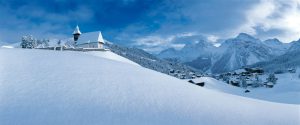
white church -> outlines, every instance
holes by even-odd
[[[73,33],[73,37],[74,45],[75,48],[85,48],[89,49],[87,48],[96,49],[104,49],[104,44],[105,42],[102,36],[102,35],[101,31],[90,32],[86,33],[81,33],[81,32],[78,25],[77,25]]]

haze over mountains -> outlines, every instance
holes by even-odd
[[[219,47],[214,46],[210,41],[199,40],[193,44],[189,44],[184,47],[180,50],[176,50],[171,48],[163,51],[158,54],[158,57],[163,58],[171,58],[176,59],[188,65],[198,69],[206,72],[217,73],[221,73],[230,71],[261,62],[267,62],[272,60],[284,54],[289,58],[291,53],[295,54],[299,50],[298,45],[299,41],[295,41],[290,43],[283,43],[276,38],[263,41],[245,33],[240,33],[237,37],[229,39],[223,41]],[[290,60],[296,60],[294,58]]]

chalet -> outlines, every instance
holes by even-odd
[[[264,85],[268,88],[273,88],[274,84],[275,83],[269,82],[268,82]]]
[[[287,70],[289,71],[287,72],[292,73],[296,73],[296,69],[295,68],[291,68]]]
[[[264,70],[260,68],[245,68],[246,71],[250,73],[256,73],[262,75],[264,72]]]

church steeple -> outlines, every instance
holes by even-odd
[[[80,29],[79,31],[79,26],[77,25],[73,33],[74,41],[77,41],[79,37],[81,34]]]

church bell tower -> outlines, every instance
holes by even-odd
[[[79,29],[79,26],[77,25],[73,33],[73,37],[75,42],[80,38],[78,37],[82,34],[81,33]]]

